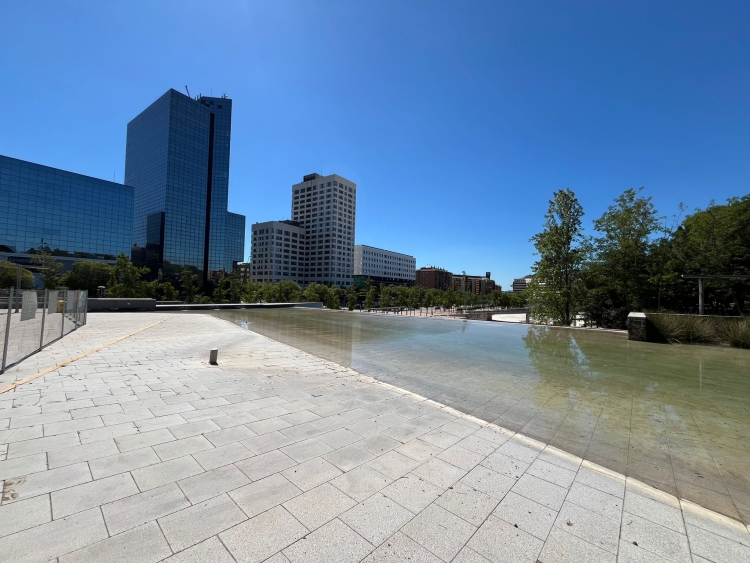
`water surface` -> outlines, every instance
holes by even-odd
[[[471,322],[304,309],[215,311],[211,313],[279,341],[456,408],[461,411],[540,440],[750,524],[750,351],[706,346],[679,346],[632,342],[619,333],[482,322]]]

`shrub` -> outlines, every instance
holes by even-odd
[[[692,315],[682,315],[667,313],[648,313],[647,318],[652,329],[649,340],[662,340],[673,343],[697,343],[726,345],[739,348],[750,348],[750,318],[729,318]]]
[[[733,347],[738,348],[750,349],[750,319],[744,318],[739,320],[734,320],[734,322],[726,322],[719,325],[719,332],[721,339]]]

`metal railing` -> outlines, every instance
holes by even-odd
[[[0,290],[0,343],[2,354],[0,373],[4,372],[6,368],[19,362],[69,333],[86,324],[87,291],[75,290],[17,290],[12,288],[7,290]]]

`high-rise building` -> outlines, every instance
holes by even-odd
[[[305,242],[305,229],[294,221],[270,221],[252,224],[252,249],[249,281],[258,282],[276,282],[286,280],[292,280],[298,283],[304,283],[303,272],[303,257]]]
[[[132,257],[134,262],[148,265],[153,270],[163,268],[165,276],[176,275],[184,267],[192,268],[201,274],[204,281],[231,271],[235,265],[244,260],[244,216],[228,213],[229,170],[232,100],[225,97],[198,96],[195,100],[171,88],[129,123],[127,129],[125,182],[135,189]]]
[[[71,262],[77,259],[113,260],[121,253],[129,254],[133,219],[133,188],[128,186],[0,155],[0,258],[19,263],[29,263],[33,254],[43,247],[59,259],[68,270]]]
[[[301,258],[301,284],[313,282],[324,283],[344,287],[351,287],[353,280],[353,262],[356,210],[356,184],[338,175],[323,176],[316,174],[310,174],[303,177],[303,182],[292,185],[292,220],[297,222],[305,229],[304,254]]]
[[[403,254],[365,245],[354,245],[354,269],[355,283],[360,287],[368,278],[377,283],[383,283],[389,285],[413,285],[415,281],[416,261],[413,256]]]
[[[416,283],[429,289],[434,289],[443,290],[452,287],[453,283],[453,274],[444,269],[432,266],[425,266],[416,271]]]

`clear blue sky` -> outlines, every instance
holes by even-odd
[[[248,223],[290,217],[290,186],[309,172],[337,173],[358,184],[357,242],[416,255],[418,265],[435,264],[457,272],[488,272],[507,289],[513,277],[527,273],[534,259],[529,237],[538,231],[552,191],[569,186],[577,193],[591,221],[625,188],[644,186],[662,214],[672,214],[680,201],[693,208],[750,192],[750,1],[607,2],[513,1],[221,1],[58,1],[4,2],[0,52],[0,82],[5,103],[0,116],[0,154],[122,182],[127,122],[169,88],[232,97],[234,104],[230,183],[230,209],[247,215]]]

